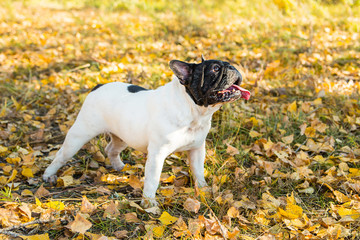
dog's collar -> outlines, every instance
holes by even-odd
[[[197,105],[202,106],[208,107],[208,98],[211,93],[216,87],[220,82],[223,77],[225,71],[225,67],[221,62],[221,71],[214,85],[203,94],[202,89],[202,88],[204,84],[204,78],[205,68],[206,66],[204,61],[200,64],[202,64],[202,73],[201,80],[197,86],[198,95],[200,95],[197,99],[196,95],[191,87],[191,84],[193,79],[186,84],[184,85],[186,89],[186,91]]]

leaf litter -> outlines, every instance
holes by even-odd
[[[325,4],[318,1],[298,2],[289,0],[273,1],[264,9],[261,1],[248,1],[247,5],[257,5],[256,17],[246,7],[236,10],[229,8],[229,3],[218,5],[210,1],[216,8],[187,1],[166,4],[169,10],[162,9],[165,3],[148,4],[146,9],[135,2],[123,5],[81,6],[70,0],[63,2],[49,1],[40,8],[34,0],[27,3],[6,0],[0,7],[0,50],[1,105],[0,110],[0,239],[120,239],[124,238],[243,239],[359,239],[360,194],[360,112],[359,29],[359,6],[351,3],[337,3]],[[140,205],[144,174],[145,156],[131,148],[122,152],[122,157],[130,163],[119,173],[111,170],[109,160],[104,153],[107,137],[102,135],[88,144],[71,160],[71,165],[60,170],[57,184],[52,186],[42,181],[41,176],[44,170],[53,159],[89,90],[101,82],[124,81],[153,89],[167,82],[172,75],[167,63],[174,58],[198,62],[202,53],[207,58],[220,58],[237,64],[244,77],[244,83],[254,96],[249,102],[240,101],[224,107],[214,115],[213,126],[207,139],[206,178],[210,186],[201,190],[192,182],[185,153],[176,153],[167,158],[157,196],[161,206],[144,210]]]

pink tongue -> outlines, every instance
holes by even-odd
[[[235,88],[236,90],[240,90],[242,95],[241,98],[243,98],[247,100],[249,100],[251,93],[247,90],[237,85],[233,84],[230,88]]]

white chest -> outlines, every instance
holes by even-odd
[[[184,151],[198,148],[202,145],[205,140],[211,126],[210,120],[206,122],[198,123],[193,123],[186,127],[179,129],[171,134],[170,135],[170,141],[173,146],[175,152],[176,151]]]

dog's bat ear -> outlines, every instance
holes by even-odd
[[[205,59],[202,53],[201,56],[202,64],[205,60]]]
[[[169,64],[171,69],[180,81],[180,83],[184,85],[188,84],[192,75],[192,64],[191,64],[177,60],[171,60]]]

